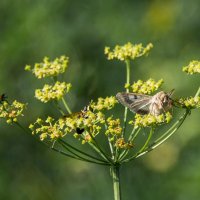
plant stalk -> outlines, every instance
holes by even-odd
[[[113,188],[114,196],[114,200],[121,200],[121,194],[120,179],[120,165],[118,164],[114,165],[112,165],[111,168],[111,174],[113,181]]]
[[[65,108],[69,114],[73,114],[72,113],[67,103],[64,98],[63,96],[62,101],[63,103]]]
[[[126,92],[128,93],[129,92],[130,78],[130,60],[126,60],[126,87],[127,85]],[[124,114],[124,123],[123,127],[122,136],[126,135],[125,134],[126,127],[127,115],[128,109],[129,108],[125,107]]]

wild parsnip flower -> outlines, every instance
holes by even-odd
[[[90,134],[94,137],[101,131],[101,127],[104,122],[105,124],[105,117],[103,113],[99,112],[99,111],[95,113],[88,109],[89,110],[83,110],[79,112],[66,116],[62,117],[57,120],[53,119],[54,118],[49,117],[45,120],[38,118],[34,124],[30,124],[29,128],[31,129],[33,134],[37,134],[40,135],[40,139],[42,140],[47,139],[55,140],[60,137],[64,137],[67,134],[74,133],[75,138],[79,138],[78,136],[80,133],[83,137],[82,139],[86,142],[87,142],[91,141],[87,135]],[[81,129],[81,134],[80,132]]]
[[[93,141],[93,140],[90,134],[88,133],[87,133],[82,137],[85,139],[82,140],[82,144],[84,144],[88,142],[88,143]]]
[[[112,115],[111,117],[108,117],[106,121],[107,127],[107,129],[105,133],[106,135],[115,136],[119,137],[120,136],[122,132],[122,128],[120,124],[120,119],[113,119]]]
[[[150,78],[151,79],[149,79],[146,81],[139,80],[131,85],[130,87],[132,88],[132,92],[142,94],[150,94],[157,90],[158,90],[158,89],[163,83],[164,82],[163,79],[160,79],[160,80],[156,82],[156,81]]]
[[[192,97],[184,99],[180,99],[179,102],[182,106],[183,107],[187,107],[185,108],[191,109],[200,108],[200,96],[195,96],[197,97]]]
[[[14,123],[12,122],[16,122],[18,121],[18,117],[23,116],[23,112],[26,106],[26,105],[15,100],[16,101],[14,101],[10,104],[8,104],[5,100],[0,106],[0,118],[3,118],[7,120],[5,121],[9,124]]]
[[[35,97],[39,100],[45,103],[51,100],[58,100],[62,98],[66,93],[68,93],[71,87],[71,85],[70,83],[62,82],[57,81],[54,86],[46,84],[45,84],[43,88],[41,89],[36,89],[35,92]]]
[[[92,102],[91,104],[91,108],[95,111],[100,111],[104,109],[108,110],[112,109],[115,105],[117,103],[118,103],[117,99],[113,96],[109,97],[103,98],[98,98],[97,103]]]
[[[133,147],[133,144],[129,143],[126,142],[124,138],[119,138],[118,140],[117,138],[115,145],[117,148],[124,149],[129,149]]]
[[[45,57],[41,63],[36,63],[32,69],[30,65],[26,65],[25,69],[26,71],[30,71],[39,79],[52,76],[56,76],[60,74],[65,72],[68,66],[69,60],[69,58],[65,56],[61,56],[60,58],[56,58],[55,60],[51,61],[50,62],[48,57]]]
[[[200,73],[200,61],[194,60],[195,61],[191,61],[188,66],[184,66],[183,69],[183,71],[189,74],[191,74]]]
[[[152,43],[150,43],[145,47],[143,47],[141,43],[133,45],[132,43],[128,42],[128,43],[122,46],[116,45],[114,49],[112,50],[111,51],[110,47],[105,47],[104,52],[107,56],[108,61],[109,60],[116,59],[123,61],[130,59],[133,60],[138,57],[140,57],[144,55],[149,53],[150,49],[153,47]]]
[[[135,128],[140,127],[147,127],[160,125],[164,123],[169,123],[171,121],[172,117],[171,113],[169,112],[167,112],[160,115],[156,116],[150,114],[144,115],[137,114],[136,113],[135,118],[134,120],[129,122],[129,124],[133,124]]]
[[[64,136],[65,135],[62,129],[63,127],[56,121],[52,117],[48,117],[45,121],[39,118],[38,118],[34,124],[30,124],[29,127],[32,131],[32,133],[33,135],[38,134],[40,138],[41,142],[42,141],[46,139],[49,139],[54,140]]]
[[[93,112],[89,110],[85,111],[83,111],[76,113],[73,114],[63,118],[59,119],[61,125],[62,124],[63,124],[64,130],[66,133],[70,133],[73,132],[77,133],[77,128],[82,129],[83,129],[83,133],[84,131],[88,131],[94,136],[95,136],[100,132],[101,128],[101,123],[102,125],[105,121],[105,117],[104,114],[100,112],[96,113]]]

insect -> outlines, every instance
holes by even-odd
[[[93,112],[93,109],[88,105],[89,106],[85,106],[80,112],[76,112],[69,115],[64,115],[63,118],[69,117],[74,118],[82,118],[86,119],[88,118],[88,114],[89,110],[91,112]],[[76,132],[77,134],[81,134],[86,130],[82,127],[76,127]]]
[[[142,115],[147,114],[151,114],[155,116],[159,115],[171,109],[173,105],[173,101],[171,98],[172,95],[174,90],[173,90],[168,93],[161,91],[157,93],[153,96],[146,95],[142,94],[132,93],[118,93],[116,96],[116,97],[120,103],[126,107],[128,107],[131,111]]]
[[[7,96],[5,94],[1,94],[0,97],[0,103],[5,102],[3,101],[7,101],[6,98],[7,100]]]

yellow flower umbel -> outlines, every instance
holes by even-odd
[[[183,71],[189,74],[193,74],[200,73],[200,61],[194,60],[195,61],[191,61],[188,66],[183,67]]]
[[[91,104],[91,108],[94,110],[100,111],[101,110],[105,109],[109,110],[113,108],[114,107],[116,103],[118,103],[117,99],[113,96],[109,97],[103,98],[98,98],[97,103],[92,102]]]
[[[41,89],[36,89],[35,92],[35,97],[39,100],[45,103],[51,100],[58,100],[62,98],[66,93],[68,93],[71,87],[71,85],[69,82],[68,84],[64,82],[60,83],[62,82],[57,81],[54,86],[46,84],[45,84],[43,88]]]
[[[32,135],[37,134],[41,135],[39,136],[41,141],[46,140],[44,139],[49,139],[54,140],[64,136],[64,133],[62,129],[63,127],[57,122],[59,121],[55,121],[52,117],[48,117],[44,122],[42,119],[38,118],[34,124],[30,124],[29,127],[32,131]]]
[[[117,140],[115,144],[116,147],[120,149],[129,149],[133,147],[133,145],[132,144],[125,141],[124,138],[121,138],[117,139]]]
[[[5,100],[3,103],[0,107],[0,118],[4,118],[8,124],[15,122],[17,122],[19,116],[23,116],[23,112],[26,106],[26,105],[15,100],[12,104],[8,104]]]
[[[185,108],[191,109],[200,108],[200,96],[194,96],[196,97],[192,97],[184,99],[180,99],[179,102],[182,106],[183,107],[187,107]]]
[[[119,137],[120,136],[122,132],[122,128],[120,124],[120,119],[114,119],[111,117],[109,117],[106,121],[107,125],[107,129],[105,133],[107,135],[111,134],[109,135],[113,136],[111,138]]]
[[[158,90],[158,89],[163,83],[164,82],[163,79],[160,79],[160,80],[156,82],[156,81],[152,79],[148,79],[147,81],[138,80],[137,82],[133,83],[130,87],[132,88],[132,92],[142,94],[150,94],[157,90]]]
[[[30,71],[39,79],[52,76],[56,76],[65,72],[68,66],[69,58],[65,56],[61,56],[60,58],[56,58],[55,60],[51,61],[50,62],[48,57],[46,57],[44,58],[42,63],[36,63],[32,69],[30,65],[27,65],[25,68],[26,71]]]
[[[32,131],[33,134],[39,134],[41,140],[48,139],[57,139],[71,133],[77,138],[82,140],[82,143],[88,142],[92,142],[92,138],[97,136],[102,129],[102,125],[105,124],[105,116],[102,110],[108,110],[112,109],[117,102],[115,97],[111,97],[101,98],[98,99],[97,103],[93,102],[85,108],[79,112],[71,114],[67,116],[62,117],[57,120],[52,119],[54,118],[49,117],[45,120],[37,119],[35,123],[30,125],[29,127]],[[112,127],[112,133],[119,135],[121,132],[121,127],[119,127],[119,120],[115,122],[111,120],[107,120],[109,121],[109,130],[110,132]]]
[[[130,121],[129,123],[134,125],[135,128],[140,127],[148,127],[160,125],[164,123],[169,123],[171,121],[172,117],[171,113],[167,112],[160,115],[156,116],[150,114],[144,115],[137,114],[135,115],[135,119],[134,121]]]
[[[105,47],[104,52],[107,56],[108,60],[117,59],[122,61],[129,60],[134,60],[135,58],[140,57],[149,53],[150,49],[154,46],[150,43],[145,47],[143,47],[141,43],[133,45],[132,43],[128,42],[128,43],[122,46],[116,45],[112,52],[112,50],[110,50],[110,47]]]

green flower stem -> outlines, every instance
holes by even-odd
[[[114,160],[114,152],[113,145],[111,141],[111,139],[109,135],[107,135],[108,142],[111,154],[112,159]],[[105,123],[105,130],[107,130],[107,126]]]
[[[114,159],[114,153],[113,146],[111,142],[109,137],[108,136],[108,140],[111,153],[112,159]]]
[[[60,150],[55,148],[56,147],[51,147],[52,150],[66,156],[72,158],[83,161],[96,164],[108,166],[111,164],[107,163],[104,163],[92,161],[88,159],[82,159],[78,157],[72,155]]]
[[[78,159],[88,162],[99,164],[109,164],[104,162],[99,162],[85,158],[72,151],[71,149],[66,146],[68,145],[66,145],[60,141],[58,141],[63,147],[64,148],[72,154],[73,154],[76,159]]]
[[[87,156],[88,157],[97,161],[98,161],[106,163],[108,163],[104,160],[100,159],[93,156],[78,149],[68,143],[61,139],[59,139],[60,142],[72,149],[82,154],[83,155]]]
[[[148,145],[152,136],[155,129],[154,127],[151,127],[151,129],[148,137],[145,143],[141,149],[140,149],[138,153],[140,153],[144,151]]]
[[[64,105],[65,108],[69,114],[73,114],[72,113],[67,103],[64,98],[65,97],[62,97],[62,101]]]
[[[140,127],[136,132],[135,130],[137,129],[133,129],[133,130],[130,135],[128,139],[128,142],[131,143],[134,141],[141,129]],[[119,157],[119,159],[120,161],[125,158],[128,153],[129,153],[130,149],[125,149],[121,154]]]
[[[125,62],[126,64],[126,85],[129,86],[130,84],[130,60],[127,59]],[[122,137],[124,137],[126,129],[127,115],[128,109],[129,108],[125,107],[124,114],[124,122],[122,134]],[[129,91],[129,87],[127,87],[126,90],[127,94]]]
[[[195,93],[195,97],[198,97],[200,93],[200,87],[199,87],[196,94]]]
[[[127,59],[126,62],[126,85],[129,86],[130,84],[130,60]],[[126,90],[127,94],[129,91],[129,87],[127,87]]]
[[[113,163],[112,159],[109,158],[109,156],[107,156],[101,148],[99,144],[98,144],[93,136],[90,132],[88,132],[91,138],[92,138],[92,142],[89,142],[89,143],[93,148],[95,150],[105,159],[110,163],[112,164]]]
[[[111,168],[111,174],[113,181],[113,186],[114,196],[114,200],[121,200],[121,195],[120,180],[120,165],[118,164],[114,165],[112,165]]]

